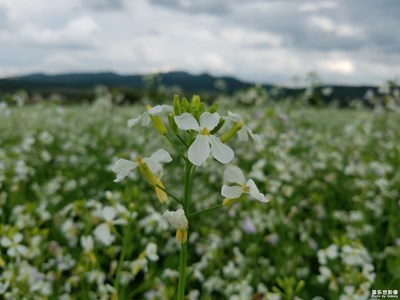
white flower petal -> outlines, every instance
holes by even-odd
[[[141,120],[142,122],[142,126],[147,126],[149,124],[150,120],[149,116],[147,111],[143,113],[142,114],[135,118],[130,119],[127,123],[130,128],[134,126],[140,122]]]
[[[222,143],[220,139],[214,136],[210,136],[211,153],[213,157],[223,164],[226,164],[232,161],[234,157],[234,153],[232,149],[228,146]]]
[[[211,114],[210,112],[205,112],[201,114],[200,119],[200,127],[205,127],[209,130],[211,131],[212,130],[218,125],[220,118],[219,114],[217,113],[216,112]]]
[[[153,173],[153,174],[161,176],[162,174],[162,167],[161,162],[164,163],[168,163],[172,161],[172,157],[170,155],[167,151],[163,149],[159,149],[148,158],[143,159]]]
[[[176,211],[168,211],[168,210],[164,213],[163,217],[165,217],[171,225],[172,226],[176,229],[186,229],[188,226],[188,221],[186,217],[183,209],[179,209]]]
[[[81,236],[80,241],[82,248],[86,251],[92,251],[94,246],[94,242],[92,236],[90,235],[88,236]]]
[[[163,149],[159,149],[148,158],[144,159],[146,163],[150,162],[163,163],[168,163],[172,161],[172,157],[171,156],[167,151]]]
[[[250,196],[251,196],[257,200],[261,202],[266,203],[268,202],[268,200],[265,196],[264,194],[260,193],[255,183],[252,179],[249,179],[246,184],[249,188],[249,192]]]
[[[197,166],[200,166],[208,157],[210,153],[210,137],[200,134],[198,134],[195,140],[191,145],[189,148],[188,153],[188,158],[190,162]]]
[[[113,225],[126,225],[127,223],[128,222],[124,219],[121,218],[114,220],[112,222]]]
[[[242,185],[246,182],[244,175],[241,169],[236,166],[229,166],[224,172],[224,180],[227,182],[232,183],[236,183]]]
[[[260,136],[256,134],[253,134],[252,130],[247,126],[245,124],[244,127],[241,129],[244,129],[249,136],[251,137],[254,142],[259,143],[260,143]],[[240,137],[239,138],[240,140]]]
[[[102,211],[102,213],[104,220],[108,222],[112,221],[115,217],[117,213],[117,210],[113,207],[109,206],[105,206]]]
[[[2,237],[0,242],[1,246],[5,247],[7,248],[11,246],[12,242],[8,237]]]
[[[17,245],[16,248],[17,252],[23,256],[25,256],[28,252],[28,248],[26,246],[22,245]]]
[[[169,105],[157,105],[148,110],[148,113],[151,115],[157,115],[164,112],[171,112],[173,111],[173,107]]]
[[[160,258],[159,257],[157,254],[157,245],[154,243],[148,243],[146,247],[145,251],[147,258],[149,258],[150,261],[156,261]]]
[[[94,229],[94,234],[95,238],[101,242],[106,246],[110,246],[115,239],[116,238],[112,235],[108,224],[104,223],[103,223],[99,225]]]
[[[228,115],[229,117],[228,119],[234,122],[238,122],[242,119],[241,118],[239,114],[228,111]]]
[[[23,240],[23,236],[22,234],[18,232],[18,233],[15,234],[13,238],[13,241],[18,244],[19,243]]]
[[[17,249],[14,247],[12,247],[7,250],[7,255],[11,257],[15,257],[17,254]]]
[[[248,141],[248,133],[245,127],[242,127],[237,133],[240,141]]]
[[[117,173],[117,177],[114,181],[114,182],[118,182],[122,181],[125,177],[129,175],[129,174],[133,169],[137,168],[138,164],[139,163],[134,162],[124,159],[118,159],[118,160],[112,169],[113,172]]]
[[[174,119],[178,127],[183,130],[194,130],[199,131],[199,125],[197,121],[194,117],[194,116],[186,112],[179,116],[175,116]]]
[[[241,196],[243,192],[243,188],[239,186],[233,186],[223,185],[221,191],[221,195],[226,198],[231,199],[235,199],[240,197]]]
[[[153,174],[160,178],[160,177],[163,173],[163,168],[161,164],[157,162],[153,161],[149,160],[151,161],[146,161],[146,163],[149,168]]]

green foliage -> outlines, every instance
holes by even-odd
[[[237,163],[272,200],[266,205],[257,202],[243,201],[205,215],[201,222],[191,224],[189,241],[197,246],[189,246],[189,273],[190,299],[245,299],[269,299],[280,296],[284,299],[312,299],[315,295],[328,299],[336,299],[351,292],[363,298],[362,289],[399,289],[400,248],[399,239],[400,143],[400,116],[392,112],[353,111],[328,108],[291,107],[285,104],[253,107],[227,106],[221,109],[239,111],[263,141],[257,146],[240,144],[232,139],[227,143],[235,150]],[[126,125],[127,120],[143,111],[143,107],[124,108],[106,105],[64,107],[53,104],[26,107],[0,107],[0,297],[20,299],[28,293],[35,299],[99,299],[170,299],[175,292],[179,248],[172,231],[160,214],[162,208],[143,178],[132,176],[122,183],[115,184],[111,167],[118,157],[129,158],[134,152],[150,153],[159,147],[151,127],[130,129]],[[192,211],[204,209],[222,201],[219,197],[223,168],[207,166],[193,189]],[[106,245],[94,233],[105,221],[104,213],[107,209],[116,213],[110,231],[111,243]],[[194,98],[191,102],[181,99],[180,111],[203,110]],[[174,172],[163,179],[166,186],[181,185],[181,174]],[[81,237],[92,238],[94,247],[86,246]],[[18,249],[8,244],[13,238],[16,245],[24,246]],[[152,248],[148,245],[156,245],[156,258]],[[123,219],[126,224],[118,224],[117,219]]]

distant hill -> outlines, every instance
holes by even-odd
[[[108,72],[104,73],[78,73],[54,75],[34,74],[23,76],[0,79],[0,91],[8,91],[17,89],[52,88],[93,88],[99,85],[104,85],[117,88],[145,88],[147,83],[145,79],[148,75],[120,75],[113,73]],[[220,91],[216,86],[216,81],[223,80],[228,93],[254,85],[254,84],[243,82],[231,77],[214,77],[207,74],[196,75],[192,75],[185,72],[170,72],[157,74],[157,82],[166,86],[176,86],[185,91],[191,92],[206,91],[216,92]]]
[[[221,92],[232,94],[237,91],[248,88],[256,84],[238,80],[232,77],[215,77],[208,74],[193,75],[185,72],[172,72],[156,74],[134,75],[120,75],[109,72],[103,73],[77,73],[53,75],[37,74],[0,79],[0,94],[9,93],[22,89],[27,91],[30,95],[35,94],[40,94],[46,97],[51,94],[57,93],[68,99],[72,98],[76,100],[85,99],[92,99],[94,96],[94,88],[99,85],[104,85],[112,89],[118,89],[134,101],[139,99],[149,91],[153,91],[152,97],[157,94],[154,91],[162,86],[168,95],[168,88],[172,92],[177,90],[186,94],[199,93],[197,94],[215,95]],[[331,99],[339,99],[342,104],[356,98],[362,98],[368,89],[376,91],[376,87],[366,86],[332,86],[333,92],[328,98],[328,102]],[[296,89],[281,87],[282,95],[295,95],[305,90],[301,88]],[[269,90],[274,86],[270,84],[264,84],[263,87]]]

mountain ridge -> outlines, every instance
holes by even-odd
[[[238,91],[250,88],[257,84],[243,81],[230,76],[213,76],[207,73],[203,73],[195,75],[182,71],[175,71],[163,73],[122,75],[112,72],[82,72],[54,74],[37,73],[0,79],[0,94],[14,92],[18,90],[25,90],[30,94],[41,94],[45,96],[56,93],[60,94],[66,98],[73,98],[78,101],[80,97],[92,99],[94,94],[94,88],[100,85],[104,85],[112,89],[117,89],[128,95],[135,101],[146,95],[155,96],[154,92],[147,92],[157,90],[161,86],[170,90],[166,94],[172,94],[177,91],[178,93],[195,94],[216,95],[222,92],[230,95]],[[373,86],[368,86],[324,85],[316,88],[320,91],[325,87],[332,87],[333,91],[330,99],[339,99],[341,103],[345,103],[357,98],[363,98],[367,90],[377,91],[377,87]],[[268,91],[275,87],[280,87],[283,96],[293,96],[305,90],[305,87],[297,88],[274,85],[265,83],[260,85]]]

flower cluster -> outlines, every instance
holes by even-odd
[[[240,115],[229,111],[226,117],[221,116],[217,111],[217,105],[212,106],[206,111],[204,102],[201,101],[199,96],[193,96],[191,103],[185,98],[180,99],[176,95],[172,106],[168,105],[146,106],[146,111],[139,116],[128,121],[128,126],[133,127],[137,125],[147,126],[151,123],[160,135],[166,137],[177,152],[178,157],[184,157],[189,164],[189,168],[202,166],[211,155],[214,159],[223,164],[229,164],[234,158],[234,152],[231,147],[226,144],[236,133],[241,141],[247,141],[250,136],[253,141],[259,142],[260,138],[246,125]],[[168,194],[161,179],[163,172],[162,163],[168,163],[172,161],[171,155],[165,149],[159,149],[152,156],[143,158],[138,155],[134,161],[119,158],[112,169],[118,176],[113,182],[120,182],[130,174],[133,170],[138,168],[141,175],[150,184],[155,187],[156,194],[161,203],[167,203]],[[226,182],[235,184],[234,186],[222,185],[221,194],[224,198],[222,204],[227,205],[238,199],[244,194],[249,194],[253,198],[266,204],[267,199],[258,189],[254,181],[250,179],[246,181],[242,172],[237,166],[229,166],[225,171],[224,175]],[[181,208],[176,211],[166,211],[164,215],[177,231],[176,238],[181,244],[186,243],[188,222],[185,210]],[[226,120],[232,125],[224,127]],[[180,204],[184,202],[174,197]],[[164,115],[167,120],[162,120]]]

